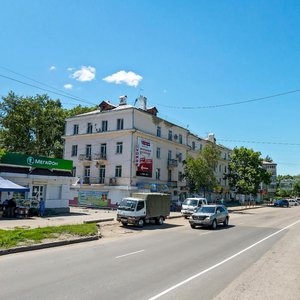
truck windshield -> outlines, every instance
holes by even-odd
[[[119,205],[118,208],[119,210],[134,211],[136,206],[137,202],[136,200],[126,199],[127,198],[123,199],[122,200]]]
[[[197,200],[190,199],[186,199],[183,203],[183,205],[186,205],[197,206],[198,202]]]
[[[215,207],[202,206],[202,207],[198,209],[197,213],[215,213]]]

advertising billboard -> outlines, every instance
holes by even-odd
[[[153,161],[153,146],[151,141],[140,137],[139,136],[137,140],[136,155],[135,160],[137,168],[136,171],[136,176],[148,177],[152,177]]]

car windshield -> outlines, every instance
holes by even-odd
[[[135,200],[125,198],[123,199],[122,199],[118,207],[119,210],[121,210],[134,211],[137,203],[137,201]]]
[[[203,206],[197,210],[197,213],[215,213],[215,207]]]
[[[189,205],[196,206],[198,202],[197,200],[190,199],[186,199],[183,203],[183,205]]]

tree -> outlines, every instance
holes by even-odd
[[[293,190],[292,192],[293,196],[299,197],[300,195],[300,181],[296,181],[293,186]]]
[[[185,167],[185,175],[189,183],[190,191],[193,192],[197,192],[200,190],[204,190],[204,196],[207,191],[214,188],[217,186],[217,181],[215,176],[214,171],[218,163],[218,160],[220,156],[220,151],[215,144],[207,144],[201,152],[199,152],[198,157],[194,158],[190,156],[187,157]]]
[[[86,108],[78,106],[70,110],[63,109],[60,100],[51,100],[47,94],[25,97],[19,96],[10,91],[7,96],[2,98],[0,105],[0,122],[1,126],[0,130],[1,144],[0,146],[11,152],[16,152],[33,155],[39,155],[62,158],[63,149],[63,142],[62,137],[64,134],[65,118],[70,117],[76,114],[96,109],[94,108]]]
[[[264,161],[272,163],[273,161],[273,160],[268,154],[264,159]]]
[[[231,160],[229,164],[229,173],[225,176],[229,181],[231,188],[235,188],[236,192],[240,194],[249,194],[256,195],[259,189],[261,183],[268,184],[271,182],[271,176],[263,167],[262,163],[263,159],[259,157],[262,153],[253,151],[252,149],[248,149],[244,147],[234,149],[231,155]]]

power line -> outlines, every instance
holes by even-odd
[[[286,95],[300,92],[300,89],[295,89],[297,90],[293,90],[289,91],[262,97],[240,101],[228,103],[212,105],[204,106],[171,106],[159,104],[155,104],[158,106],[169,108],[178,109],[206,109],[224,107],[229,106],[240,105],[242,104],[254,102],[266,100],[277,97],[284,96]]]
[[[296,143],[282,142],[277,142],[261,141],[253,141],[239,140],[223,139],[218,139],[218,141],[230,142],[243,143],[261,144],[263,144],[278,145],[291,146],[289,145],[296,146],[300,146],[300,143]]]
[[[25,75],[18,72],[16,72],[6,67],[0,65],[0,69],[1,68],[12,73],[22,77],[26,79],[28,79],[39,84],[55,90],[57,91],[78,99],[78,100],[85,101],[85,99],[78,97],[62,90],[52,86],[39,81]]]
[[[18,80],[8,76],[2,75],[0,73],[0,77],[2,77],[16,82],[20,83],[24,85],[30,86],[38,89],[41,90],[54,94],[71,99],[78,102],[82,102],[91,105],[95,105],[97,104],[84,100],[79,100],[80,98],[75,97],[60,93],[52,91],[53,90],[46,89],[35,85]]]

